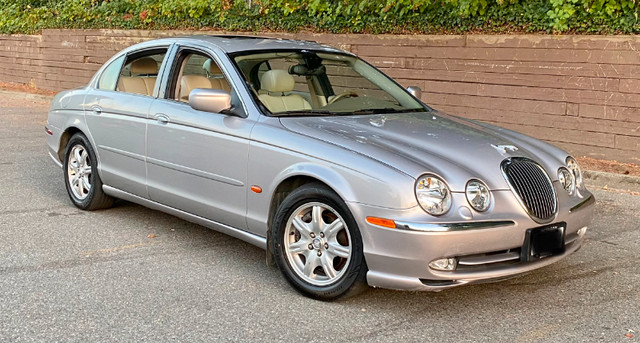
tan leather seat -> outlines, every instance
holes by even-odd
[[[131,93],[147,95],[153,95],[153,91],[157,77],[158,69],[157,62],[151,58],[141,58],[131,63],[130,70],[132,76],[130,77],[121,76],[118,82],[118,90],[121,91]]]
[[[209,59],[203,65],[203,69],[207,70],[208,77],[201,75],[185,75],[181,77],[180,94],[180,99],[183,101],[188,101],[188,96],[193,89],[200,88],[223,90],[230,93],[231,92],[231,88],[224,77],[222,72],[218,66]]]
[[[185,75],[181,77],[180,92],[180,100],[187,101],[190,93],[193,89],[200,88],[212,88],[212,84],[207,77],[200,75]]]
[[[206,71],[210,82],[213,89],[220,89],[229,92],[231,91],[231,88],[217,64],[210,59],[204,62],[203,67]]]
[[[296,94],[286,95],[283,93],[293,91],[295,84],[295,80],[286,70],[274,69],[264,73],[261,78],[261,89],[267,92],[258,96],[261,102],[272,112],[295,111],[300,110],[311,109],[309,102],[302,97]]]

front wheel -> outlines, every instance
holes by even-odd
[[[114,199],[103,192],[102,187],[102,182],[97,170],[97,159],[91,145],[86,137],[80,133],[76,133],[70,139],[67,145],[63,169],[66,188],[69,196],[76,207],[85,210],[93,210],[111,207],[113,203]]]
[[[297,290],[306,295],[321,300],[333,300],[348,295],[356,294],[366,288],[365,280],[367,269],[363,254],[362,240],[358,227],[347,206],[335,192],[320,184],[307,184],[295,190],[287,196],[277,211],[272,234],[271,247],[276,262],[285,277]]]

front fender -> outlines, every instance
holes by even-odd
[[[362,203],[383,208],[399,209],[415,207],[417,203],[413,191],[415,180],[409,176],[365,156],[359,155],[332,145],[315,141],[312,149],[325,156],[313,156],[258,142],[251,142],[248,163],[248,186],[256,185],[262,188],[262,193],[257,193],[247,190],[247,225],[252,233],[265,237],[267,233],[272,201],[280,184],[293,177],[301,177],[311,178],[322,182],[332,189],[346,202]],[[329,156],[333,156],[335,162],[329,161]]]
[[[275,191],[282,182],[293,177],[299,177],[301,176],[316,179],[325,184],[332,189],[345,201],[354,201],[357,197],[352,187],[343,175],[335,169],[328,166],[310,162],[301,162],[293,165],[280,172],[273,180],[268,189]]]

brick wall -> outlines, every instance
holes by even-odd
[[[423,89],[423,100],[434,107],[450,113],[485,121],[526,133],[561,146],[576,155],[640,163],[640,52],[640,37],[628,36],[475,35],[459,36],[336,35],[300,33],[296,34],[264,34],[277,37],[313,40],[354,52],[392,76],[405,86],[416,85]],[[60,90],[84,85],[104,61],[121,49],[135,43],[158,37],[193,34],[183,31],[69,30],[45,30],[42,35],[0,35],[0,81],[27,84],[43,89]]]

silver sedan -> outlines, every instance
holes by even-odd
[[[267,264],[278,266],[287,280],[301,293],[325,301],[356,293],[369,286],[406,290],[440,290],[469,283],[500,279],[528,272],[557,261],[579,249],[592,216],[595,200],[583,184],[581,172],[574,158],[558,148],[525,135],[479,122],[441,113],[422,103],[418,86],[405,89],[370,64],[347,52],[311,42],[232,36],[195,36],[157,40],[134,45],[111,58],[85,87],[59,93],[53,101],[46,126],[48,149],[53,160],[63,169],[65,186],[74,205],[87,211],[110,207],[116,197],[172,214],[238,238],[265,249]]]

